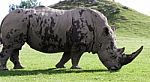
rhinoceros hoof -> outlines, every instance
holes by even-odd
[[[63,65],[56,65],[56,68],[65,68],[65,66]]]
[[[16,66],[12,69],[24,69],[24,67],[20,66]]]
[[[81,67],[77,66],[72,66],[71,69],[81,69]]]
[[[7,68],[0,68],[0,71],[7,71],[9,69]]]
[[[0,69],[0,71],[8,71],[8,69]]]

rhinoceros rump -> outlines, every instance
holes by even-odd
[[[6,16],[2,22],[0,30],[1,32],[1,38],[3,46],[2,50],[0,54],[0,70],[4,70],[7,69],[6,64],[8,59],[10,58],[14,65],[14,69],[18,69],[22,68],[22,67],[19,61],[19,52],[24,44],[26,42],[30,47],[34,49],[42,52],[49,53],[64,52],[64,53],[60,61],[56,66],[58,68],[64,68],[64,65],[70,58],[72,62],[72,67],[70,68],[77,69],[81,67],[77,66],[81,56],[84,52],[88,52],[97,53],[99,58],[106,67],[110,70],[116,70],[120,69],[123,65],[125,65],[129,63],[142,51],[143,47],[143,46],[135,52],[130,55],[126,55],[124,52],[124,48],[120,49],[119,50],[116,46],[115,35],[114,33],[108,24],[107,21],[106,17],[101,13],[95,10],[91,9],[84,8],[80,8],[69,10],[58,10],[45,7],[37,7],[33,9],[18,9],[13,11]]]

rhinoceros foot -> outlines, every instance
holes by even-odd
[[[7,71],[9,69],[6,67],[1,67],[0,65],[0,71]]]
[[[60,65],[58,64],[57,63],[56,68],[67,68],[63,65]]]
[[[77,66],[72,66],[71,69],[81,69],[81,67]]]
[[[0,71],[8,71],[8,69],[0,69]]]
[[[24,69],[24,67],[20,65],[16,66],[15,65],[13,69]]]

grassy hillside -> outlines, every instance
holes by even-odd
[[[79,0],[79,2],[65,2],[65,1],[57,3],[58,4],[56,4],[49,7],[60,9],[70,9],[78,7],[88,7],[94,9],[95,9],[101,12],[106,16],[107,16],[109,23],[109,25],[115,24],[115,25],[117,28],[117,34],[118,36],[122,36],[139,37],[146,37],[150,38],[149,33],[150,35],[150,17],[142,14],[138,12],[136,12],[136,11],[129,8],[121,5],[117,3],[111,2],[113,1],[103,0],[98,0],[98,2],[96,3],[88,3],[84,1],[86,0]]]
[[[136,37],[145,37],[150,38],[150,16],[147,16],[135,11],[130,9],[131,10],[122,9],[122,12],[120,14],[128,19],[123,21],[118,21],[115,23],[118,29],[117,31],[118,35],[122,36],[126,36],[133,37],[131,36]]]

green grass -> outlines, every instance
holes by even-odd
[[[25,66],[25,69],[19,70],[13,70],[12,68],[13,66],[11,62],[9,60],[8,65],[8,66],[10,69],[10,71],[0,71],[0,82],[47,82],[110,82],[108,81],[115,82],[148,82],[150,81],[149,77],[150,77],[149,71],[150,73],[150,65],[149,67],[150,61],[149,63],[150,54],[149,56],[150,50],[149,52],[150,46],[150,39],[144,38],[138,37],[140,38],[124,37],[118,37],[117,41],[119,47],[126,47],[126,53],[130,53],[138,48],[142,45],[144,45],[144,49],[142,53],[131,63],[123,67],[120,71],[116,72],[112,72],[112,73],[108,71],[107,70],[101,63],[98,58],[96,54],[86,53],[82,56],[80,63],[80,66],[83,68],[79,70],[74,70],[70,69],[71,63],[72,62],[68,62],[65,69],[55,69],[55,65],[59,60],[61,57],[61,53],[49,54],[41,53],[31,49],[28,45],[25,45],[21,51],[21,55],[20,56],[22,64]]]

